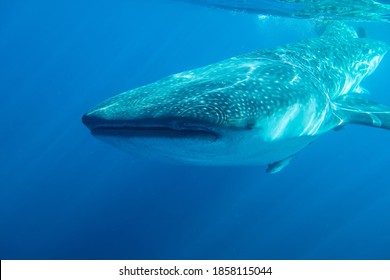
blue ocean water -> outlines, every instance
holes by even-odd
[[[388,169],[390,162],[390,131],[359,126],[350,126],[338,132],[328,133],[299,153],[288,168],[275,175],[267,175],[264,167],[210,167],[176,166],[140,160],[93,138],[81,122],[81,117],[87,110],[101,101],[120,92],[146,84],[173,73],[209,64],[239,54],[316,36],[311,21],[285,18],[259,18],[254,14],[240,13],[172,1],[67,1],[24,0],[0,2],[0,196],[0,259],[390,259],[390,175]],[[383,59],[376,72],[364,81],[363,86],[371,92],[370,98],[385,104],[390,104],[389,86],[390,56]],[[364,27],[368,36],[390,43],[390,24],[382,23],[353,23]]]

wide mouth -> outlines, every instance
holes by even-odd
[[[82,119],[83,123],[88,127],[94,136],[107,136],[133,138],[192,138],[201,139],[216,140],[219,136],[215,129],[210,125],[204,122],[185,119],[174,118],[158,119],[121,120],[106,120],[92,116],[84,115]]]

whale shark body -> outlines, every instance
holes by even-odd
[[[350,123],[354,123],[390,129],[390,108],[364,99],[360,82],[374,71],[389,48],[385,43],[367,38],[359,38],[354,29],[339,22],[329,23],[322,36],[275,48],[256,51],[241,55],[207,66],[169,76],[153,83],[123,93],[106,100],[83,115],[83,121],[94,136],[131,153],[157,160],[205,165],[268,165],[267,172],[274,173],[284,168],[295,154],[324,133]]]

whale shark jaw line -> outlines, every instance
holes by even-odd
[[[205,122],[177,118],[157,119],[123,120],[107,120],[93,116],[83,115],[83,122],[91,131],[92,135],[97,136],[105,136],[133,138],[181,138],[213,140],[217,140],[221,136],[216,127],[213,127],[212,125]]]

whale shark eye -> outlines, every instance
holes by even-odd
[[[256,121],[252,120],[248,122],[246,126],[246,129],[252,130],[255,126],[255,122]]]

